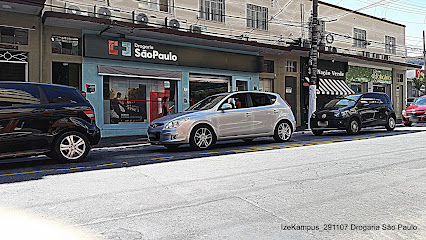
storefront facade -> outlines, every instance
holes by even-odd
[[[259,85],[259,73],[263,59],[255,54],[240,53],[199,48],[192,46],[177,46],[167,42],[160,42],[147,39],[129,38],[121,38],[117,36],[102,36],[89,34],[84,34],[84,52],[82,68],[82,81],[83,89],[87,94],[87,98],[95,108],[97,125],[101,128],[103,137],[126,135],[145,135],[150,122],[164,115],[162,105],[165,100],[172,109],[170,113],[180,112],[207,96],[222,92],[242,90],[257,90]]]

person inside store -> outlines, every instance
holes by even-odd
[[[119,101],[122,95],[121,92],[117,92],[116,96],[111,102],[111,123],[115,124],[119,122],[120,122],[122,113],[125,113],[125,108]]]
[[[162,110],[163,116],[167,116],[174,107],[174,105],[171,107],[170,107],[168,102],[169,98],[168,96],[164,96],[162,99]]]

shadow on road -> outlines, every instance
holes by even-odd
[[[406,129],[389,132],[384,129],[363,129],[358,135],[347,135],[345,131],[336,131],[326,132],[321,136],[314,136],[311,132],[300,133],[296,133],[289,142],[281,143],[274,142],[272,138],[260,138],[248,143],[240,140],[218,142],[212,149],[201,151],[194,151],[187,145],[183,145],[173,151],[169,150],[162,146],[149,146],[134,148],[129,148],[107,151],[92,151],[88,156],[84,162],[63,164],[59,164],[44,156],[27,158],[13,159],[19,162],[0,164],[0,184],[34,180],[41,179],[47,176],[80,172],[107,169],[120,168],[175,161],[204,157],[256,151],[261,151],[284,148],[285,147],[298,147],[318,142],[349,141],[364,139],[371,137],[386,137],[421,132],[426,130],[426,126],[425,129]]]

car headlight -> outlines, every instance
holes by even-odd
[[[166,124],[165,125],[164,129],[171,129],[179,127],[183,122],[184,124],[184,122],[189,120],[189,118],[183,118],[179,119],[173,120],[169,122]]]
[[[335,113],[334,111],[334,116],[337,117],[341,117],[341,112],[340,111],[336,111]]]
[[[404,109],[402,112],[402,115],[406,116],[406,111]]]
[[[316,118],[316,116],[315,112],[311,114],[311,118]]]

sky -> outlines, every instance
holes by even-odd
[[[405,25],[406,27],[406,43],[408,56],[423,56],[423,31],[426,30],[426,0],[320,0],[322,1],[343,7],[377,17],[382,18]]]

